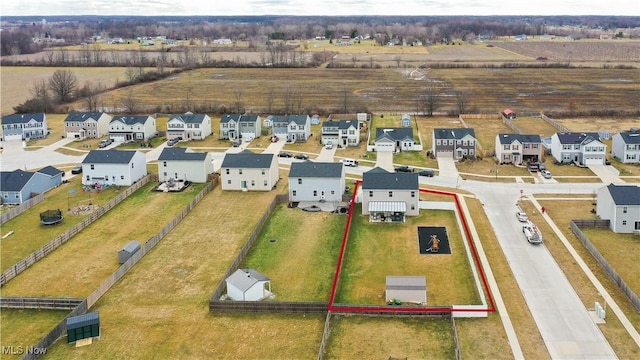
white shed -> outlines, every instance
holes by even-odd
[[[259,301],[271,295],[271,286],[270,279],[253,269],[239,269],[226,279],[227,291],[228,297],[236,301]]]
[[[423,304],[427,304],[426,283],[426,278],[423,276],[386,276],[386,299],[390,301],[394,299],[397,299],[403,302],[409,302]]]

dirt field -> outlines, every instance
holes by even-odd
[[[541,57],[547,58],[550,61],[591,62],[633,62],[637,63],[640,59],[640,53],[638,49],[640,46],[640,41],[634,40],[620,40],[612,41],[590,40],[568,41],[559,38],[552,41],[540,41],[532,40],[522,41],[496,42],[492,41],[487,43],[497,47],[534,59]]]

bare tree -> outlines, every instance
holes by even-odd
[[[133,94],[133,90],[129,89],[127,92],[126,96],[120,100],[120,104],[125,110],[128,114],[133,114],[137,111],[138,103],[136,99]]]
[[[394,59],[394,60],[396,63],[398,69],[400,66],[401,61],[401,57],[399,56],[395,56]]]
[[[242,102],[242,88],[238,87],[234,90],[234,98],[235,100],[234,105],[236,112],[236,113],[240,113],[244,112],[243,109],[244,104]]]
[[[125,71],[125,75],[129,83],[134,83],[138,75],[135,68],[128,66]]]
[[[455,92],[456,106],[457,115],[463,114],[467,112],[470,106],[470,95],[469,91],[463,90]]]
[[[351,61],[352,59],[352,65],[355,69],[356,65],[356,64],[358,60],[356,56],[354,56],[356,55],[352,56]]]
[[[436,89],[432,87],[425,88],[425,92],[420,98],[420,102],[419,106],[421,111],[428,116],[433,116],[434,112],[436,111],[440,104],[440,98],[437,93]]]
[[[344,88],[343,87],[342,96],[342,106],[341,111],[343,114],[347,114],[349,109],[349,105],[348,103],[349,97],[349,93],[348,89]]]
[[[72,99],[73,94],[76,90],[78,81],[76,76],[71,70],[65,69],[67,70],[56,70],[51,77],[48,82],[48,86],[51,91],[57,96],[60,102],[66,102]]]
[[[87,111],[91,111],[92,112],[97,111],[98,106],[99,94],[104,88],[99,84],[95,85],[91,82],[87,82],[84,86],[81,92],[84,97],[84,102],[87,107]]]
[[[266,101],[267,113],[271,113],[273,109],[273,106],[275,98],[275,94],[273,90],[273,87],[269,86],[266,89],[265,99]]]
[[[40,80],[34,84],[30,91],[33,97],[34,102],[38,104],[39,109],[38,112],[44,112],[46,113],[50,106],[50,101],[48,89],[45,80]]]
[[[290,87],[286,87],[284,91],[283,96],[284,113],[286,114],[290,114],[292,110],[293,98],[294,93],[294,89]]]

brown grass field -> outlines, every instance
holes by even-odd
[[[637,50],[640,45],[640,42],[636,40],[628,41],[603,41],[597,40],[565,41],[559,38],[557,40],[551,41],[494,41],[488,42],[496,47],[535,59],[539,57],[545,57],[551,62],[555,62],[559,61],[566,62],[591,63],[595,62],[610,63],[637,63],[640,59],[640,55]]]
[[[26,347],[32,346],[38,342],[42,336],[48,332],[61,321],[68,313],[68,311],[20,309],[2,309],[0,320],[0,327],[2,330],[0,341],[0,346],[13,346],[16,351],[18,346]],[[9,356],[3,352],[3,358],[14,358],[18,360],[19,356]]]

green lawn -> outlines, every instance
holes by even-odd
[[[0,330],[1,328],[0,344],[3,350],[1,358],[6,359],[20,359],[24,354],[17,354],[11,355],[4,352],[5,347],[12,347],[16,353],[19,346],[26,351],[26,348],[34,345],[47,333],[61,321],[71,311],[63,310],[46,310],[24,309],[2,309],[0,320]]]

